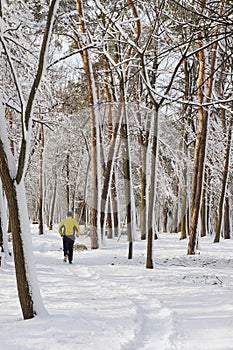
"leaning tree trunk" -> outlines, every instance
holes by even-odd
[[[103,239],[105,229],[107,210],[110,203],[110,198],[114,170],[114,166],[117,153],[118,153],[119,145],[120,145],[118,137],[119,137],[122,121],[122,113],[119,113],[115,125],[112,136],[111,141],[110,149],[109,150],[106,164],[104,174],[104,178],[101,196],[101,215],[100,220],[101,232],[101,236]],[[110,214],[112,213],[107,213]],[[112,224],[112,219],[111,222]]]
[[[190,203],[190,233],[188,247],[188,255],[195,254],[197,237],[197,230],[199,215],[203,183],[203,177],[206,145],[207,139],[208,116],[208,112],[201,106],[198,110],[199,122],[199,127],[198,132],[196,138],[194,154],[194,162],[192,178],[192,183]],[[202,85],[204,82],[204,53],[201,49],[199,52],[199,64],[200,66],[199,71],[198,88],[199,102],[202,106],[203,98]]]
[[[18,293],[24,319],[32,318],[36,315],[45,311],[41,298],[36,276],[37,276],[35,266],[33,260],[33,252],[30,231],[30,225],[27,208],[27,204],[24,183],[25,174],[28,164],[28,156],[30,148],[30,138],[32,126],[32,122],[31,117],[36,96],[45,67],[45,60],[50,39],[54,20],[59,0],[52,0],[50,4],[40,52],[37,71],[26,103],[21,89],[17,75],[17,71],[7,46],[7,42],[2,34],[0,40],[8,63],[11,70],[13,80],[20,104],[21,110],[21,145],[17,164],[12,154],[8,140],[5,113],[2,100],[0,102],[0,176],[7,199],[12,235],[15,267]]]
[[[8,203],[10,222],[11,220],[12,239],[14,255],[16,257],[15,262],[16,277],[17,281],[18,293],[23,314],[24,319],[29,319],[35,316],[37,313],[34,307],[34,302],[32,296],[32,286],[29,281],[29,278],[27,268],[25,264],[26,259],[25,254],[27,254],[24,250],[24,246],[26,249],[25,241],[23,238],[23,234],[30,235],[30,231],[22,233],[25,229],[21,220],[20,219],[20,207],[23,203],[19,203],[18,198],[17,188],[18,186],[15,182],[11,181],[12,191],[10,196],[8,196]]]
[[[7,158],[3,144],[0,137],[0,174],[7,199],[12,236],[16,275],[18,293],[24,319],[29,319],[35,316],[38,312],[40,307],[37,303],[38,302],[39,288],[34,281],[32,285],[32,278],[36,276],[36,271],[34,271],[34,266],[32,258],[32,248],[31,243],[29,218],[28,217],[24,185],[22,181],[18,184],[15,179],[12,179],[7,160]]]
[[[92,176],[92,204],[90,210],[90,227],[91,249],[99,249],[98,236],[98,229],[99,225],[98,221],[99,202],[98,197],[99,193],[100,181],[98,171],[99,145],[98,146],[99,138],[99,128],[98,117],[95,104],[97,102],[94,79],[92,68],[88,51],[89,50],[85,48],[88,42],[88,35],[86,31],[85,23],[83,15],[83,11],[82,0],[76,0],[76,4],[80,29],[80,37],[77,39],[81,42],[81,46],[83,50],[81,54],[82,59],[86,77],[86,81],[88,94],[88,99],[90,115],[91,142],[91,154]]]

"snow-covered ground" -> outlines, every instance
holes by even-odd
[[[127,244],[125,236],[118,240],[109,240],[103,248],[92,251],[75,252],[73,266],[62,262],[61,239],[56,232],[47,232],[42,237],[37,234],[34,226],[32,237],[41,293],[48,315],[24,321],[17,296],[13,262],[9,261],[0,269],[0,350],[140,350],[205,350],[233,350],[233,240],[223,241],[215,245],[209,237],[200,240],[200,255],[186,256],[187,240],[180,241],[178,234],[160,234],[154,246],[155,260],[155,267],[152,271],[145,268],[146,250],[146,243],[137,239],[134,244],[134,260],[127,260]],[[89,247],[89,238],[82,236],[77,240]]]

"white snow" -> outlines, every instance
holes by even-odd
[[[200,242],[200,255],[186,256],[187,240],[179,241],[179,234],[159,234],[159,239],[154,243],[155,269],[145,269],[146,249],[146,242],[138,240],[134,242],[134,259],[127,260],[128,245],[126,236],[121,236],[120,240],[108,240],[103,248],[74,253],[74,264],[70,265],[62,262],[62,242],[56,230],[46,231],[45,235],[38,235],[36,226],[32,226],[32,240],[41,293],[48,314],[23,321],[17,295],[13,261],[7,261],[0,269],[0,301],[1,305],[0,320],[0,350],[7,350],[109,350],[183,350],[229,350],[233,348],[233,240],[226,240],[214,245],[210,237],[202,238]],[[89,238],[82,235],[77,241],[90,247]]]

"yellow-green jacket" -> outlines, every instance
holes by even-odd
[[[61,236],[67,236],[72,239],[76,239],[75,238],[76,235],[78,237],[80,234],[80,227],[77,221],[71,217],[68,217],[61,221],[58,227],[58,231]]]

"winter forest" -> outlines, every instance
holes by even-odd
[[[233,68],[233,0],[172,0],[49,0],[36,1],[28,0],[0,0],[0,251],[0,271],[9,254],[8,239],[11,235],[18,294],[24,319],[29,319],[43,312],[35,266],[32,262],[31,224],[38,224],[38,235],[44,235],[45,229],[52,230],[71,210],[89,238],[91,250],[97,250],[107,242],[125,235],[128,243],[127,259],[134,259],[135,232],[139,233],[140,239],[146,242],[146,269],[155,269],[153,248],[156,244],[159,233],[179,234],[179,239],[187,241],[186,255],[195,255],[201,238],[209,235],[214,243],[232,239],[233,188],[232,184]]]

